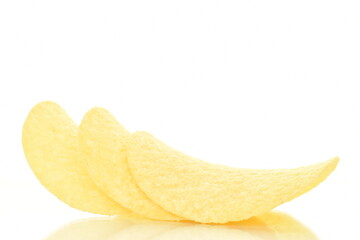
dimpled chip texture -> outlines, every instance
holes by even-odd
[[[207,163],[186,155],[169,147],[146,132],[138,132],[133,134],[128,150],[128,160],[132,173],[141,189],[155,202],[165,209],[184,218],[203,223],[224,223],[232,221],[239,221],[263,214],[283,203],[293,199],[312,189],[325,179],[335,168],[338,162],[338,158],[333,159],[310,166],[291,169],[268,170],[240,169]]]
[[[73,122],[62,108],[56,104],[51,102],[43,102],[36,105],[30,112],[23,126],[22,139],[24,152],[28,163],[38,179],[47,189],[59,199],[72,207],[83,211],[100,214],[111,215],[133,216],[134,214],[106,196],[93,182],[86,169],[84,156],[80,152],[78,140],[78,126]]]
[[[80,144],[83,154],[87,156],[87,168],[95,183],[110,197],[125,207],[141,215],[152,219],[163,220],[180,220],[183,219],[165,210],[156,204],[145,195],[137,185],[132,175],[127,162],[126,146],[130,133],[118,123],[114,117],[106,110],[101,108],[96,107],[89,111],[85,116],[80,126],[79,135]]]

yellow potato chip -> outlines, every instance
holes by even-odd
[[[23,126],[22,139],[25,155],[28,162],[33,171],[41,183],[60,200],[77,209],[98,214],[115,215],[133,216],[134,214],[106,196],[93,182],[86,169],[84,156],[81,154],[78,141],[78,126],[73,122],[62,108],[56,104],[51,102],[43,102],[36,105],[30,112]]]
[[[171,148],[144,131],[133,134],[131,142],[128,146],[128,163],[138,186],[156,203],[170,212],[188,219],[203,223],[223,223],[231,221],[238,221],[263,214],[283,203],[293,199],[312,189],[325,179],[335,168],[340,159],[334,158],[328,161],[305,167],[290,169],[268,170],[240,169],[207,163],[188,156]]]
[[[88,171],[97,185],[111,198],[127,208],[148,218],[162,220],[180,220],[181,218],[170,213],[160,207],[148,198],[138,187],[128,167],[126,151],[126,142],[130,135],[128,131],[121,126],[109,112],[101,108],[94,108],[85,115],[80,126],[79,135],[79,139],[82,152],[86,155]]]

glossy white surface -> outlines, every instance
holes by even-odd
[[[360,193],[360,57],[360,3],[354,0],[336,1],[315,0],[295,1],[233,1],[199,0],[167,1],[163,0],[103,1],[66,0],[62,1],[27,0],[2,0],[0,6],[0,239],[43,239],[69,222],[96,217],[73,209],[60,202],[40,185],[27,165],[21,147],[21,130],[23,122],[30,108],[39,101],[52,100],[59,103],[79,123],[83,114],[94,105],[108,108],[129,131],[146,130],[183,152],[213,162],[238,167],[263,168],[285,168],[307,165],[336,156],[341,158],[338,168],[327,180],[314,190],[278,208],[306,225],[321,239],[358,239],[360,235],[358,224]],[[267,239],[247,231],[232,233],[222,228],[192,225],[183,230],[166,231],[152,239],[185,238],[189,235],[208,239],[210,234],[214,239],[238,237],[253,239]],[[124,239],[118,231],[111,236],[101,236],[102,226],[90,221],[92,231],[99,231],[99,239]],[[146,224],[132,223],[132,227],[126,228],[126,232],[146,233],[145,229],[155,230]],[[86,238],[87,230],[78,233]],[[136,238],[148,239],[145,233]]]
[[[2,196],[0,209],[2,229],[1,234],[8,239],[19,239],[24,237],[28,239],[153,239],[152,231],[156,231],[157,228],[167,228],[169,224],[175,228],[182,228],[168,233],[161,239],[175,239],[195,234],[194,239],[209,239],[209,235],[214,239],[235,239],[233,234],[241,239],[282,239],[281,236],[288,234],[291,229],[287,231],[287,224],[279,223],[285,231],[277,232],[274,237],[273,230],[269,231],[267,226],[254,224],[254,228],[241,227],[242,223],[238,223],[242,231],[235,233],[223,226],[206,225],[186,223],[186,228],[183,228],[185,223],[178,223],[156,222],[145,223],[132,220],[122,220],[125,222],[130,221],[131,227],[128,234],[137,234],[130,238],[119,233],[122,228],[117,229],[117,221],[100,222],[96,221],[102,217],[80,212],[65,205],[52,196],[38,184],[21,181],[7,182],[1,181]],[[341,173],[336,173],[316,189],[294,201],[284,204],[277,209],[298,220],[301,226],[307,226],[318,238],[313,239],[330,239],[351,238],[360,235],[357,218],[359,211],[358,203],[358,193],[351,193],[350,186],[356,186],[350,183],[342,182]],[[305,232],[295,233],[292,239],[303,239],[302,234],[309,234]],[[81,225],[75,224],[79,221],[88,221],[88,224]],[[90,233],[95,234],[98,238],[88,238]],[[67,225],[65,232],[67,238],[64,238],[63,225]],[[107,232],[110,227],[113,238]],[[51,235],[53,238],[44,238]],[[70,238],[72,233],[74,237]],[[349,198],[349,196],[357,198]]]

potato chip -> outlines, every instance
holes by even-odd
[[[325,179],[335,168],[340,159],[334,158],[328,161],[305,167],[290,169],[268,170],[244,169],[233,168],[204,162],[186,155],[169,147],[146,132],[138,132],[132,135],[131,142],[128,146],[128,163],[138,186],[145,192],[147,196],[160,206],[172,213],[187,219],[203,223],[224,223],[232,221],[239,221],[263,214],[283,203],[293,199],[312,189]]]
[[[100,108],[92,108],[85,116],[80,126],[79,135],[80,145],[83,152],[86,157],[88,170],[94,181],[107,195],[125,207],[148,218],[162,220],[180,220],[181,218],[170,213],[160,207],[148,198],[138,187],[128,167],[126,151],[126,142],[130,135],[128,131],[121,126],[107,110]]]
[[[43,102],[36,105],[30,112],[24,124],[22,135],[23,146],[26,158],[33,171],[41,183],[53,194],[59,199],[72,207],[85,211],[99,214],[132,216],[134,214],[106,196],[93,182],[86,169],[84,156],[80,152],[78,140],[78,126],[73,122],[62,108],[56,104],[51,102]]]

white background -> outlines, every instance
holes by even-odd
[[[358,225],[360,193],[360,6],[357,0],[251,1],[190,0],[174,1],[165,0],[99,1],[64,0],[60,1],[0,0],[0,223],[0,239],[40,239],[71,220],[92,216],[72,209],[51,196],[37,181],[27,164],[22,151],[21,140],[22,124],[32,106],[43,100],[56,101],[79,123],[84,113],[95,105],[109,109],[125,127],[131,130],[146,130],[179,150],[209,161],[239,167],[268,168],[297,167],[322,161],[340,155],[341,161],[336,171],[322,184],[311,192],[278,208],[298,219],[310,228],[322,239],[357,239],[360,235]]]

